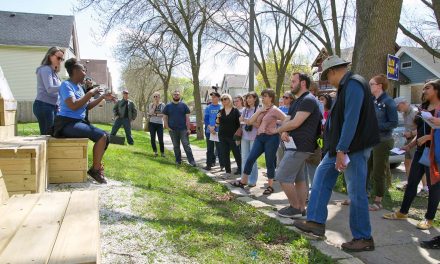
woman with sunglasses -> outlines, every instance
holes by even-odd
[[[40,134],[43,135],[48,135],[53,125],[57,110],[58,93],[61,82],[58,73],[60,70],[60,65],[63,60],[64,62],[64,51],[57,47],[51,47],[47,52],[40,65],[36,70],[37,80],[37,95],[33,105],[33,112],[36,117],[39,124]]]
[[[404,220],[408,218],[408,212],[413,201],[417,194],[417,188],[424,174],[425,174],[427,179],[429,190],[427,211],[425,215],[425,219],[417,224],[417,228],[424,230],[430,229],[432,227],[433,223],[440,199],[440,182],[433,183],[432,171],[429,167],[424,165],[419,162],[424,152],[425,148],[430,147],[431,143],[431,127],[421,118],[421,112],[430,112],[432,116],[436,116],[436,112],[440,109],[440,80],[439,80],[426,83],[423,89],[423,102],[420,108],[420,112],[416,116],[414,121],[417,126],[417,135],[411,143],[403,148],[408,149],[417,146],[411,165],[407,187],[405,191],[402,203],[399,211],[383,215],[383,218],[391,220]],[[434,118],[433,123],[436,125],[440,125],[440,118]],[[434,145],[440,145],[440,142],[435,142],[436,137],[434,136]],[[439,164],[438,155],[435,158],[436,163]],[[440,240],[437,240],[437,247],[440,247]],[[435,128],[434,135],[435,135],[439,132]]]
[[[268,195],[274,192],[273,186],[273,180],[275,176],[275,170],[276,152],[280,142],[280,137],[277,131],[277,122],[280,120],[285,120],[286,115],[277,107],[274,105],[275,99],[275,93],[273,89],[264,89],[261,93],[262,97],[263,107],[259,108],[249,120],[245,120],[245,125],[252,125],[258,127],[257,135],[244,168],[241,180],[232,183],[233,186],[243,188],[248,184],[248,178],[252,171],[252,167],[259,157],[264,153],[265,154],[268,182],[268,186],[263,193],[264,195]]]
[[[231,169],[230,152],[232,151],[238,168],[236,173],[241,174],[241,155],[239,149],[234,140],[234,136],[236,132],[240,126],[240,113],[238,109],[233,106],[232,97],[228,94],[224,94],[221,96],[221,100],[223,107],[217,115],[216,126],[220,127],[219,128],[218,133],[220,143],[221,151],[221,155],[220,155],[223,160],[223,165],[225,166],[225,170],[227,174],[231,174]]]
[[[391,182],[391,172],[389,166],[389,154],[394,144],[394,140],[392,136],[392,130],[398,126],[398,120],[397,107],[393,99],[386,93],[389,83],[385,75],[381,74],[373,77],[369,82],[371,92],[374,97],[375,112],[379,127],[380,143],[373,147],[368,163],[367,189],[369,185],[368,182],[372,182],[375,197],[373,202],[368,209],[371,211],[377,211],[382,209],[382,199],[388,187],[388,182]]]
[[[109,142],[109,138],[106,132],[84,121],[86,109],[90,110],[99,104],[103,100],[113,100],[117,99],[111,94],[107,93],[100,94],[104,91],[98,87],[93,88],[85,93],[81,86],[84,80],[86,74],[84,66],[78,63],[74,57],[65,62],[65,67],[69,75],[69,79],[63,82],[59,89],[59,96],[60,110],[55,119],[53,135],[55,137],[80,138],[88,138],[94,142],[93,153],[93,164],[87,173],[99,183],[106,183],[104,172],[104,168],[102,164],[102,159]],[[96,95],[100,95],[96,100],[91,99]]]
[[[163,109],[165,108],[165,104],[160,101],[160,93],[156,92],[153,95],[153,102],[149,104],[147,110],[147,114],[149,118],[149,128],[151,144],[156,157],[158,156],[157,148],[156,143],[156,133],[158,138],[160,148],[161,156],[165,157],[164,151],[163,130]]]

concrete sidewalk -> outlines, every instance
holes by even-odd
[[[372,252],[352,253],[348,254],[339,249],[341,244],[352,239],[351,233],[349,227],[349,206],[340,205],[342,200],[347,199],[346,195],[334,192],[331,200],[328,206],[328,220],[326,226],[326,235],[327,239],[324,241],[312,241],[312,244],[325,254],[342,263],[370,263],[374,264],[403,263],[440,263],[440,250],[427,250],[419,247],[419,242],[423,240],[428,240],[435,236],[440,235],[440,229],[432,229],[428,231],[417,230],[416,225],[418,221],[410,219],[407,221],[392,221],[383,219],[382,215],[388,211],[382,210],[375,212],[370,212],[370,218],[372,226],[376,249]],[[277,182],[274,183],[275,192],[268,196],[262,194],[265,188],[267,178],[262,175],[263,170],[259,169],[259,178],[256,187],[246,190],[232,187],[228,182],[236,178],[224,179],[225,174],[220,171],[219,167],[214,167],[207,175],[219,182],[223,183],[235,194],[240,196],[238,199],[256,207],[264,213],[269,216],[277,219],[284,224],[290,229],[293,229],[293,220],[279,217],[275,214],[276,210],[288,205],[288,200]],[[204,167],[206,164],[206,150],[191,145],[194,157],[199,167]],[[170,150],[174,149],[168,134],[164,134],[165,147]],[[185,156],[183,149],[181,154]]]

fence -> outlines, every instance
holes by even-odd
[[[114,103],[104,103],[101,105],[96,107],[89,112],[89,119],[91,123],[114,123],[113,116],[113,111]],[[33,122],[37,122],[36,118],[33,113],[33,101],[19,101],[17,105],[17,121],[23,123]],[[134,122],[133,120],[132,127],[135,130],[142,130],[143,126],[144,112],[138,111],[138,116]]]

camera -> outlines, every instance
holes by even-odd
[[[245,125],[244,129],[246,129],[244,130],[249,132],[252,131],[253,127],[252,125]]]

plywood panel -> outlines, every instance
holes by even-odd
[[[69,171],[82,170],[86,170],[87,168],[87,160],[85,159],[49,159],[49,171],[58,171],[65,170]]]
[[[31,174],[31,163],[32,159],[26,158],[0,158],[0,168],[5,175],[10,174]]]
[[[100,263],[99,217],[98,191],[77,191],[72,193],[70,201],[55,245],[50,258],[49,263]]]
[[[4,180],[6,184],[8,191],[25,191],[27,190],[33,192],[37,192],[37,177],[35,174],[31,174],[27,175],[26,174],[18,175],[9,174],[4,176]]]
[[[0,215],[3,217],[0,217],[0,253],[2,252],[18,229],[21,225],[25,218],[29,213],[39,199],[39,194],[34,194],[32,195],[27,195],[23,197],[11,197],[7,202],[0,205]],[[0,263],[5,263],[3,262],[0,261]]]
[[[11,125],[15,125],[16,121],[15,123],[16,118],[15,120],[16,111],[3,111],[1,112],[0,113],[0,125],[3,126]]]
[[[49,183],[53,184],[56,183],[78,183],[85,182],[87,179],[87,175],[86,171],[82,170],[83,171],[49,171],[48,176]]]
[[[49,146],[48,151],[48,158],[51,159],[64,159],[81,158],[85,158],[84,153],[84,151],[85,147],[77,146],[65,147],[61,147]]]
[[[46,264],[49,258],[56,240],[58,232],[69,202],[70,197],[70,193],[66,192],[50,193],[42,194],[40,198],[13,237],[7,246],[0,255],[0,263],[37,263]]]
[[[15,126],[13,125],[10,125],[6,126],[0,126],[0,140],[3,140],[11,138],[15,136]]]

